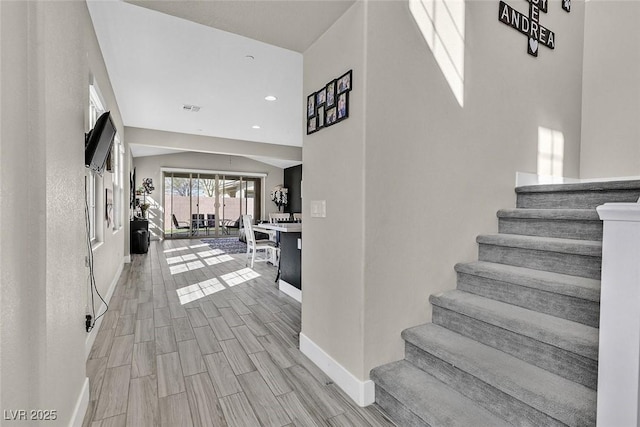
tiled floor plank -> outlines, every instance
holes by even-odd
[[[129,387],[130,374],[131,366],[125,365],[106,370],[100,397],[98,401],[94,419],[98,420],[122,414],[126,412]]]
[[[193,340],[183,341],[178,342],[178,349],[182,368],[182,372],[185,377],[199,373],[206,372],[207,369],[205,364],[199,347],[197,342],[194,338]]]
[[[165,397],[172,394],[180,393],[185,391],[184,379],[181,368],[179,354],[176,352],[157,355],[158,387],[158,397]]]
[[[244,349],[236,339],[219,342],[235,374],[240,375],[255,370],[253,363]]]
[[[224,353],[223,352],[206,355],[204,357],[205,362],[217,395],[220,397],[237,393],[242,390],[232,369]]]
[[[256,415],[263,426],[280,427],[290,423],[291,421],[285,410],[281,406],[259,373],[254,371],[239,376],[238,379]]]
[[[155,427],[158,423],[158,408],[157,385],[155,377],[151,376],[146,376],[132,379],[130,383],[126,425],[129,427]]]
[[[273,361],[269,354],[265,351],[252,354],[249,355],[250,359],[252,360],[258,371],[262,376],[274,395],[278,396],[293,391],[292,387],[286,379],[281,370]]]
[[[184,427],[191,427],[193,426],[190,409],[186,393],[181,393],[164,397],[159,399],[160,413],[160,427],[173,427],[177,426]]]
[[[223,351],[211,328],[207,325],[199,328],[194,328],[194,333],[199,346],[201,351],[203,355]]]
[[[226,422],[212,382],[208,373],[201,373],[185,378],[188,399],[191,409],[191,413],[194,426],[199,427],[212,426],[225,426]]]
[[[257,418],[244,393],[239,393],[220,398],[221,407],[227,422],[230,427],[256,427],[261,426]]]

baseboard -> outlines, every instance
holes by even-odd
[[[85,343],[85,359],[88,359],[92,347],[97,335],[98,330],[104,317],[97,318],[97,320],[92,330],[87,335]],[[108,303],[110,300],[115,290],[117,284],[123,271],[124,263],[120,263],[117,271],[107,291],[106,295],[103,295],[104,300]],[[98,315],[103,312],[107,308],[103,302],[100,307],[96,312]]]
[[[297,301],[301,303],[302,301],[302,291],[292,285],[281,279],[279,281],[279,290],[288,295]]]
[[[77,401],[69,423],[69,427],[82,427],[83,422],[88,408],[90,397],[90,386],[89,379],[90,378],[86,377],[84,383]]]
[[[312,361],[326,374],[357,404],[362,407],[375,403],[375,386],[372,380],[361,381],[357,378],[335,360],[322,349],[305,335],[300,333],[299,343],[301,352],[307,356]]]
[[[131,263],[131,255],[126,255],[124,258],[124,263],[127,264]]]

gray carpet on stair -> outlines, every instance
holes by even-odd
[[[539,412],[568,425],[575,426],[595,425],[596,391],[556,375],[492,348],[433,324],[429,324],[405,330],[402,335],[406,342],[444,362],[445,366],[456,369],[458,375],[449,377],[445,382],[459,391],[464,391],[478,380],[484,383],[484,393],[493,388],[517,400],[502,415],[511,413],[518,418],[518,407],[524,404]],[[422,358],[407,359],[429,373],[439,373],[443,375],[441,380],[446,379],[446,372],[422,363]]]
[[[400,361],[374,369],[372,377],[378,385],[397,402],[402,401],[404,406],[412,414],[404,414],[403,418],[412,425],[419,425],[417,419],[425,423],[421,425],[438,426],[465,427],[470,426],[505,427],[510,426],[507,422],[498,418],[485,409],[481,407],[435,378],[405,361]]]

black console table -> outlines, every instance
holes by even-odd
[[[149,225],[149,221],[145,219],[135,219],[130,222],[130,253],[134,254],[140,254],[147,253],[150,241]]]

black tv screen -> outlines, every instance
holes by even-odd
[[[113,141],[116,133],[116,129],[114,125],[109,112],[105,112],[98,118],[94,127],[86,136],[85,147],[85,166],[101,174],[104,170],[107,158],[110,152]]]

